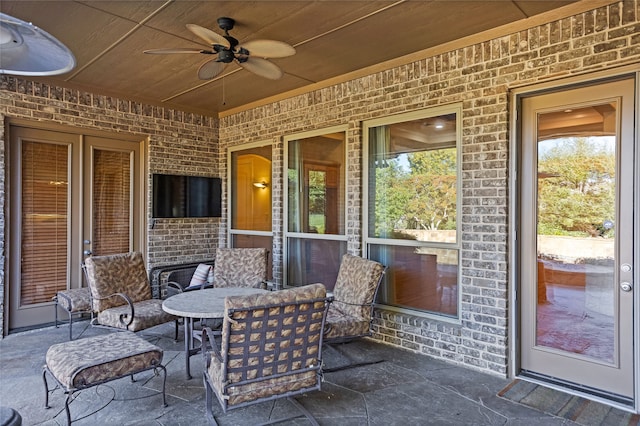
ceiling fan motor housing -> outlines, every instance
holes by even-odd
[[[227,49],[223,49],[218,52],[218,61],[221,62],[226,63],[230,63],[234,60],[235,56],[233,52],[231,50]]]

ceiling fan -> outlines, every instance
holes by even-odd
[[[235,20],[227,17],[221,17],[217,19],[218,26],[225,32],[223,36],[211,30],[195,24],[186,24],[187,29],[211,45],[211,49],[185,48],[169,48],[145,50],[144,53],[153,54],[197,54],[216,55],[216,57],[202,64],[198,71],[198,77],[203,80],[212,79],[222,72],[226,64],[236,61],[243,68],[258,75],[269,79],[276,80],[282,77],[283,73],[279,67],[265,58],[280,58],[295,55],[295,49],[285,42],[270,40],[254,40],[241,44],[227,32],[235,26]]]

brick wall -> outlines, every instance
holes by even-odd
[[[156,219],[154,223],[151,219],[151,173],[184,174],[207,176],[219,176],[220,156],[218,146],[218,120],[214,118],[58,87],[54,87],[11,76],[0,76],[0,119],[13,118],[41,122],[60,124],[78,129],[88,129],[114,133],[142,135],[148,138],[146,157],[148,170],[147,217],[148,223],[146,247],[147,253],[146,263],[149,269],[158,265],[196,261],[213,258],[220,234],[220,219]],[[0,125],[0,151],[2,178],[0,184],[1,226],[2,262],[6,264],[4,246],[7,236],[5,232],[5,178],[7,171],[5,156],[5,127]],[[0,270],[0,324],[5,324],[5,270]]]
[[[461,48],[404,65],[222,118],[220,124],[221,148],[268,139],[274,140],[274,166],[273,193],[275,210],[274,231],[278,242],[282,237],[282,168],[283,136],[347,123],[348,172],[347,177],[347,221],[348,251],[360,255],[362,247],[362,144],[361,121],[451,103],[462,103],[462,198],[461,215],[462,237],[460,290],[461,296],[460,325],[436,319],[381,310],[376,311],[375,338],[405,348],[499,375],[507,375],[508,351],[508,244],[512,237],[508,233],[508,172],[514,166],[509,164],[509,89],[638,62],[640,58],[640,29],[638,4],[634,1],[625,1],[495,39]],[[281,258],[281,246],[275,246],[274,261]],[[276,272],[273,279],[281,279],[281,271]]]

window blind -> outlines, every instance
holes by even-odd
[[[22,173],[21,177],[22,199],[22,244],[20,302],[21,306],[51,301],[57,291],[66,289],[68,280],[67,259],[67,244],[69,229],[68,219],[69,191],[68,179],[69,175],[69,145],[23,141],[22,146]]]

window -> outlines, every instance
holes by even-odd
[[[286,252],[286,285],[296,286],[319,282],[331,289],[336,281],[342,255],[346,253],[345,216],[345,133],[344,128],[334,128],[287,138],[285,142],[285,154],[287,159],[286,182],[286,209],[287,213]]]
[[[459,172],[460,107],[446,107],[369,121],[364,124],[364,153],[367,170],[365,178],[365,201],[367,207],[365,217],[365,241],[368,257],[388,267],[377,302],[400,309],[408,309],[454,317],[458,315],[459,240],[458,236]]]
[[[229,217],[230,229],[230,247],[249,248],[266,248],[272,253],[272,149],[271,144],[260,144],[247,145],[229,150],[230,178],[229,186],[230,201]],[[268,272],[270,280],[272,271],[272,256],[269,256]]]

